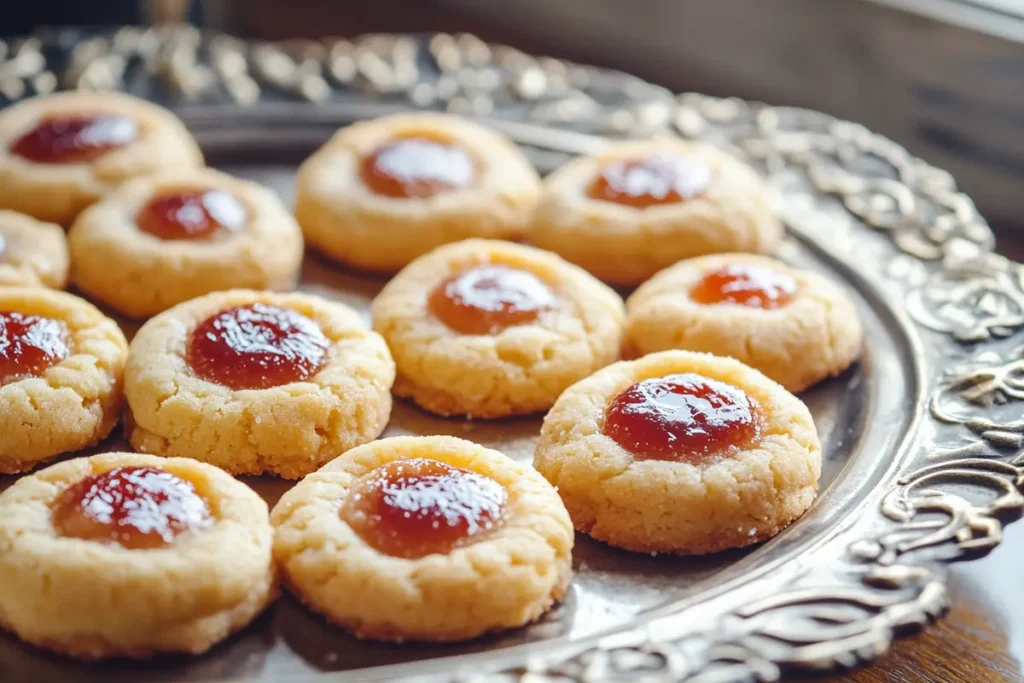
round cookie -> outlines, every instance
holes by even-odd
[[[627,302],[627,347],[638,355],[671,349],[684,349],[734,357],[783,385],[789,391],[798,392],[849,367],[859,356],[862,345],[862,330],[855,304],[834,284],[817,274],[793,268],[771,258],[740,254],[722,254],[686,260],[664,270],[637,289]]]
[[[364,326],[358,314],[347,306],[310,295],[235,290],[215,293],[183,303],[149,320],[133,338],[125,375],[125,389],[129,410],[126,432],[134,449],[159,455],[190,457],[217,465],[234,474],[272,473],[287,478],[300,478],[348,449],[378,437],[390,416],[394,364],[383,340]]]
[[[636,285],[680,259],[717,252],[773,252],[783,237],[783,229],[772,208],[770,190],[751,168],[708,143],[668,139],[616,143],[600,155],[576,158],[547,177],[530,238],[532,244],[559,254],[604,281],[622,285]]]
[[[640,552],[703,554],[749,545],[772,537],[800,516],[815,499],[821,466],[821,450],[811,415],[803,402],[763,375],[733,359],[683,351],[667,351],[611,365],[569,388],[545,417],[533,464],[559,491],[577,530],[612,545]]]
[[[119,419],[123,400],[122,379],[127,353],[127,341],[118,326],[88,302],[66,293],[40,288],[0,287],[0,473],[8,474],[26,471],[43,461],[94,445],[109,434]]]
[[[437,414],[493,418],[547,410],[566,387],[618,358],[624,314],[621,297],[586,273],[548,252],[502,241],[470,240],[440,247],[410,264],[383,289],[371,304],[374,327],[386,340],[399,368],[394,392]]]
[[[516,146],[500,134],[460,117],[433,113],[416,113],[389,116],[345,127],[302,165],[297,176],[295,213],[309,243],[333,259],[361,269],[391,274],[439,245],[472,237],[518,239],[525,236],[540,193],[540,177]]]
[[[166,459],[130,453],[109,453],[61,462],[14,483],[0,498],[0,624],[28,643],[78,658],[145,657],[164,652],[200,653],[249,623],[275,598],[277,591],[272,555],[272,535],[266,504],[255,492],[215,467],[186,459]]]
[[[574,538],[571,523],[556,491],[528,466],[520,465],[500,453],[455,437],[392,437],[356,448],[331,462],[286,493],[272,511],[271,520],[275,530],[274,554],[287,586],[310,608],[361,637],[388,640],[451,641],[472,638],[489,632],[522,626],[540,617],[565,593],[571,577],[571,554]]]
[[[301,266],[304,245],[298,225],[273,193],[262,186],[209,169],[168,171],[127,182],[79,215],[68,234],[73,266],[72,278],[78,288],[91,297],[132,318],[149,317],[179,303],[210,292],[238,288],[280,290],[293,289]]]
[[[64,232],[59,225],[39,221],[29,216],[12,211],[0,210],[0,286],[46,287],[60,290],[66,286],[69,264],[68,249]]]
[[[25,100],[0,111],[0,208],[9,208],[45,221],[69,225],[78,213],[125,180],[164,169],[194,169],[203,165],[202,154],[182,122],[162,107],[125,94],[113,93],[64,92]]]

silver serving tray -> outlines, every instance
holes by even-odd
[[[948,608],[944,564],[986,552],[1000,543],[1002,523],[1023,512],[1024,350],[1013,337],[1024,325],[1024,268],[992,253],[993,237],[969,198],[958,192],[950,176],[862,127],[813,112],[689,94],[676,96],[626,75],[527,56],[466,37],[379,36],[328,44],[253,45],[183,29],[143,33],[133,29],[93,40],[91,58],[76,63],[68,33],[47,34],[35,47],[60,84],[96,88],[97,65],[123,64],[99,84],[147,95],[179,110],[203,146],[212,165],[266,183],[291,202],[295,167],[337,127],[353,120],[419,106],[472,114],[515,138],[543,172],[575,154],[602,148],[608,136],[680,135],[717,142],[758,168],[777,189],[790,236],[780,254],[786,261],[825,273],[844,284],[859,305],[868,338],[864,358],[848,372],[803,394],[815,417],[824,448],[821,496],[805,517],[771,541],[755,548],[699,558],[654,557],[615,550],[580,535],[574,555],[576,576],[564,603],[537,625],[460,645],[390,645],[358,641],[315,617],[286,595],[253,625],[204,656],[82,666],[0,636],[0,680],[85,682],[226,681],[292,682],[406,680],[547,683],[570,681],[769,681],[788,669],[826,670],[860,664],[885,651],[894,635],[926,624]],[[482,422],[439,419],[398,401],[387,433],[456,434],[499,449],[529,463],[540,422],[537,418]],[[310,254],[305,261],[302,288],[349,303],[364,311],[385,280],[350,272]],[[267,477],[247,480],[272,504],[290,484]],[[99,450],[125,447],[115,437]]]

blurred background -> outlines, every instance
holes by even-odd
[[[49,25],[109,26],[183,20],[250,39],[346,37],[368,32],[470,31],[485,40],[509,44],[526,51],[625,70],[678,92],[690,90],[813,108],[863,124],[894,139],[933,164],[951,171],[1003,237],[1024,230],[1024,69],[1024,0],[515,0],[181,0],[36,0],[5,4],[0,34],[23,35]]]

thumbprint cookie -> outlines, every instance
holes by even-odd
[[[769,378],[733,359],[683,351],[667,351],[611,365],[567,389],[545,418],[534,460],[535,467],[558,489],[577,530],[615,546],[639,552],[701,554],[749,545],[772,537],[804,513],[815,499],[821,465],[821,450],[811,415],[803,403]]]
[[[0,287],[0,473],[8,474],[26,471],[43,461],[94,445],[109,434],[119,419],[123,401],[122,382],[128,343],[118,326],[88,302],[66,293],[40,288]]]
[[[468,238],[518,239],[524,237],[541,190],[539,176],[518,148],[500,134],[457,116],[429,113],[395,115],[356,124],[343,129],[302,165],[298,173],[295,212],[309,243],[329,257],[363,270],[392,273],[439,245]]]
[[[266,503],[253,491],[216,467],[186,459],[168,459],[129,453],[108,453],[59,463],[16,482],[0,495],[0,624],[30,644],[82,659],[117,657],[141,658],[164,652],[200,653],[251,622],[277,595],[276,580],[272,559],[272,535]]]
[[[772,208],[770,191],[753,169],[708,143],[674,140],[618,143],[600,155],[577,158],[548,176],[529,241],[539,247],[553,251],[605,281],[622,285],[636,285],[680,259],[712,253],[736,251],[766,253],[776,250],[784,231]]]
[[[162,107],[125,94],[109,93],[68,92],[28,99],[0,111],[0,208],[9,208],[45,221],[69,225],[78,213],[125,180],[164,169],[194,169],[203,165],[202,154],[182,122]]]
[[[485,633],[522,626],[537,619],[564,595],[571,578],[572,523],[556,491],[538,473],[497,452],[455,437],[392,437],[356,448],[325,465],[286,493],[272,511],[271,520],[275,530],[274,555],[287,586],[307,606],[362,638],[387,640],[450,641],[469,639]]]
[[[40,221],[26,215],[7,210],[0,210],[0,286],[46,287],[56,289],[63,289],[67,282],[69,263],[68,249],[64,231],[59,225]]]
[[[623,331],[624,309],[619,296],[584,271],[545,251],[501,241],[468,240],[441,247],[411,263],[384,288],[371,305],[374,327],[385,338],[395,358],[398,370],[395,392],[435,414],[491,418],[536,412],[548,409],[567,386],[617,359]]]
[[[239,288],[277,290],[293,289],[301,266],[303,243],[299,226],[270,189],[208,169],[190,171],[171,171],[129,181],[78,216],[69,233],[73,283],[89,296],[132,318],[146,318],[184,301],[212,292]]]
[[[390,414],[394,364],[382,338],[367,329],[357,312],[344,305],[310,295],[235,290],[210,294],[179,305],[147,321],[132,340],[124,385],[129,410],[126,433],[135,450],[159,455],[188,457],[214,464],[234,474],[272,473],[288,479],[300,478],[342,452],[373,439],[383,431]]]
[[[627,349],[640,355],[675,348],[733,357],[758,370],[791,391],[800,391],[849,367],[859,356],[862,345],[862,330],[855,304],[835,285],[817,274],[792,268],[771,258],[740,254],[727,254],[689,259],[664,270],[637,289],[627,302]]]

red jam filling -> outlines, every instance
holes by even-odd
[[[0,384],[38,375],[50,367],[64,360],[70,353],[67,327],[63,322],[56,319],[7,311],[0,311]]]
[[[234,233],[244,228],[247,217],[246,210],[236,197],[227,192],[219,190],[186,190],[166,193],[153,198],[138,214],[136,222],[140,230],[165,240],[209,239],[227,233]]]
[[[666,460],[699,463],[707,456],[731,447],[742,448],[758,437],[762,428],[758,404],[738,387],[693,373],[683,373],[640,381],[626,389],[613,399],[606,411],[603,433],[638,459]]]
[[[213,521],[208,503],[197,491],[192,483],[167,471],[150,467],[120,467],[101,474],[91,475],[68,487],[56,498],[51,507],[52,522],[58,533],[65,537],[117,544],[130,549],[148,549],[166,547],[184,532],[201,530],[212,525]]]
[[[614,202],[641,209],[652,206],[676,203],[695,197],[705,191],[711,181],[711,171],[705,163],[694,157],[665,154],[654,154],[640,159],[612,161],[604,166],[591,183],[587,193],[591,198]]]
[[[485,533],[499,525],[503,516],[508,496],[506,489],[494,479],[430,459],[410,459],[390,462],[370,472],[358,481],[340,512],[342,517],[368,544],[382,553],[401,558],[417,558],[432,554],[442,554],[480,539]]]
[[[798,283],[794,277],[789,274],[763,265],[739,263],[728,265],[706,273],[690,292],[690,296],[694,301],[704,304],[732,303],[757,308],[772,309],[787,305],[794,297],[798,288]]]
[[[317,322],[291,309],[259,303],[254,303],[221,311],[198,325],[189,338],[186,357],[194,372],[202,378],[235,389],[262,389],[307,380],[317,373],[326,361],[330,343]]]
[[[38,163],[56,164],[92,161],[107,152],[132,141],[138,136],[138,125],[136,121],[125,116],[103,114],[90,116],[80,115],[49,117],[40,122],[35,128],[21,136],[11,147],[13,153],[28,160]]]
[[[508,327],[532,323],[545,311],[552,308],[556,301],[555,293],[536,276],[529,272],[504,266],[486,265],[471,268],[450,277],[434,288],[429,297],[428,308],[433,315],[451,329],[461,334],[482,335],[495,334]]]
[[[377,194],[395,198],[428,198],[444,191],[468,187],[473,183],[476,172],[475,165],[468,153],[453,143],[424,136],[399,137],[384,144],[363,160],[361,172],[364,182]]]

